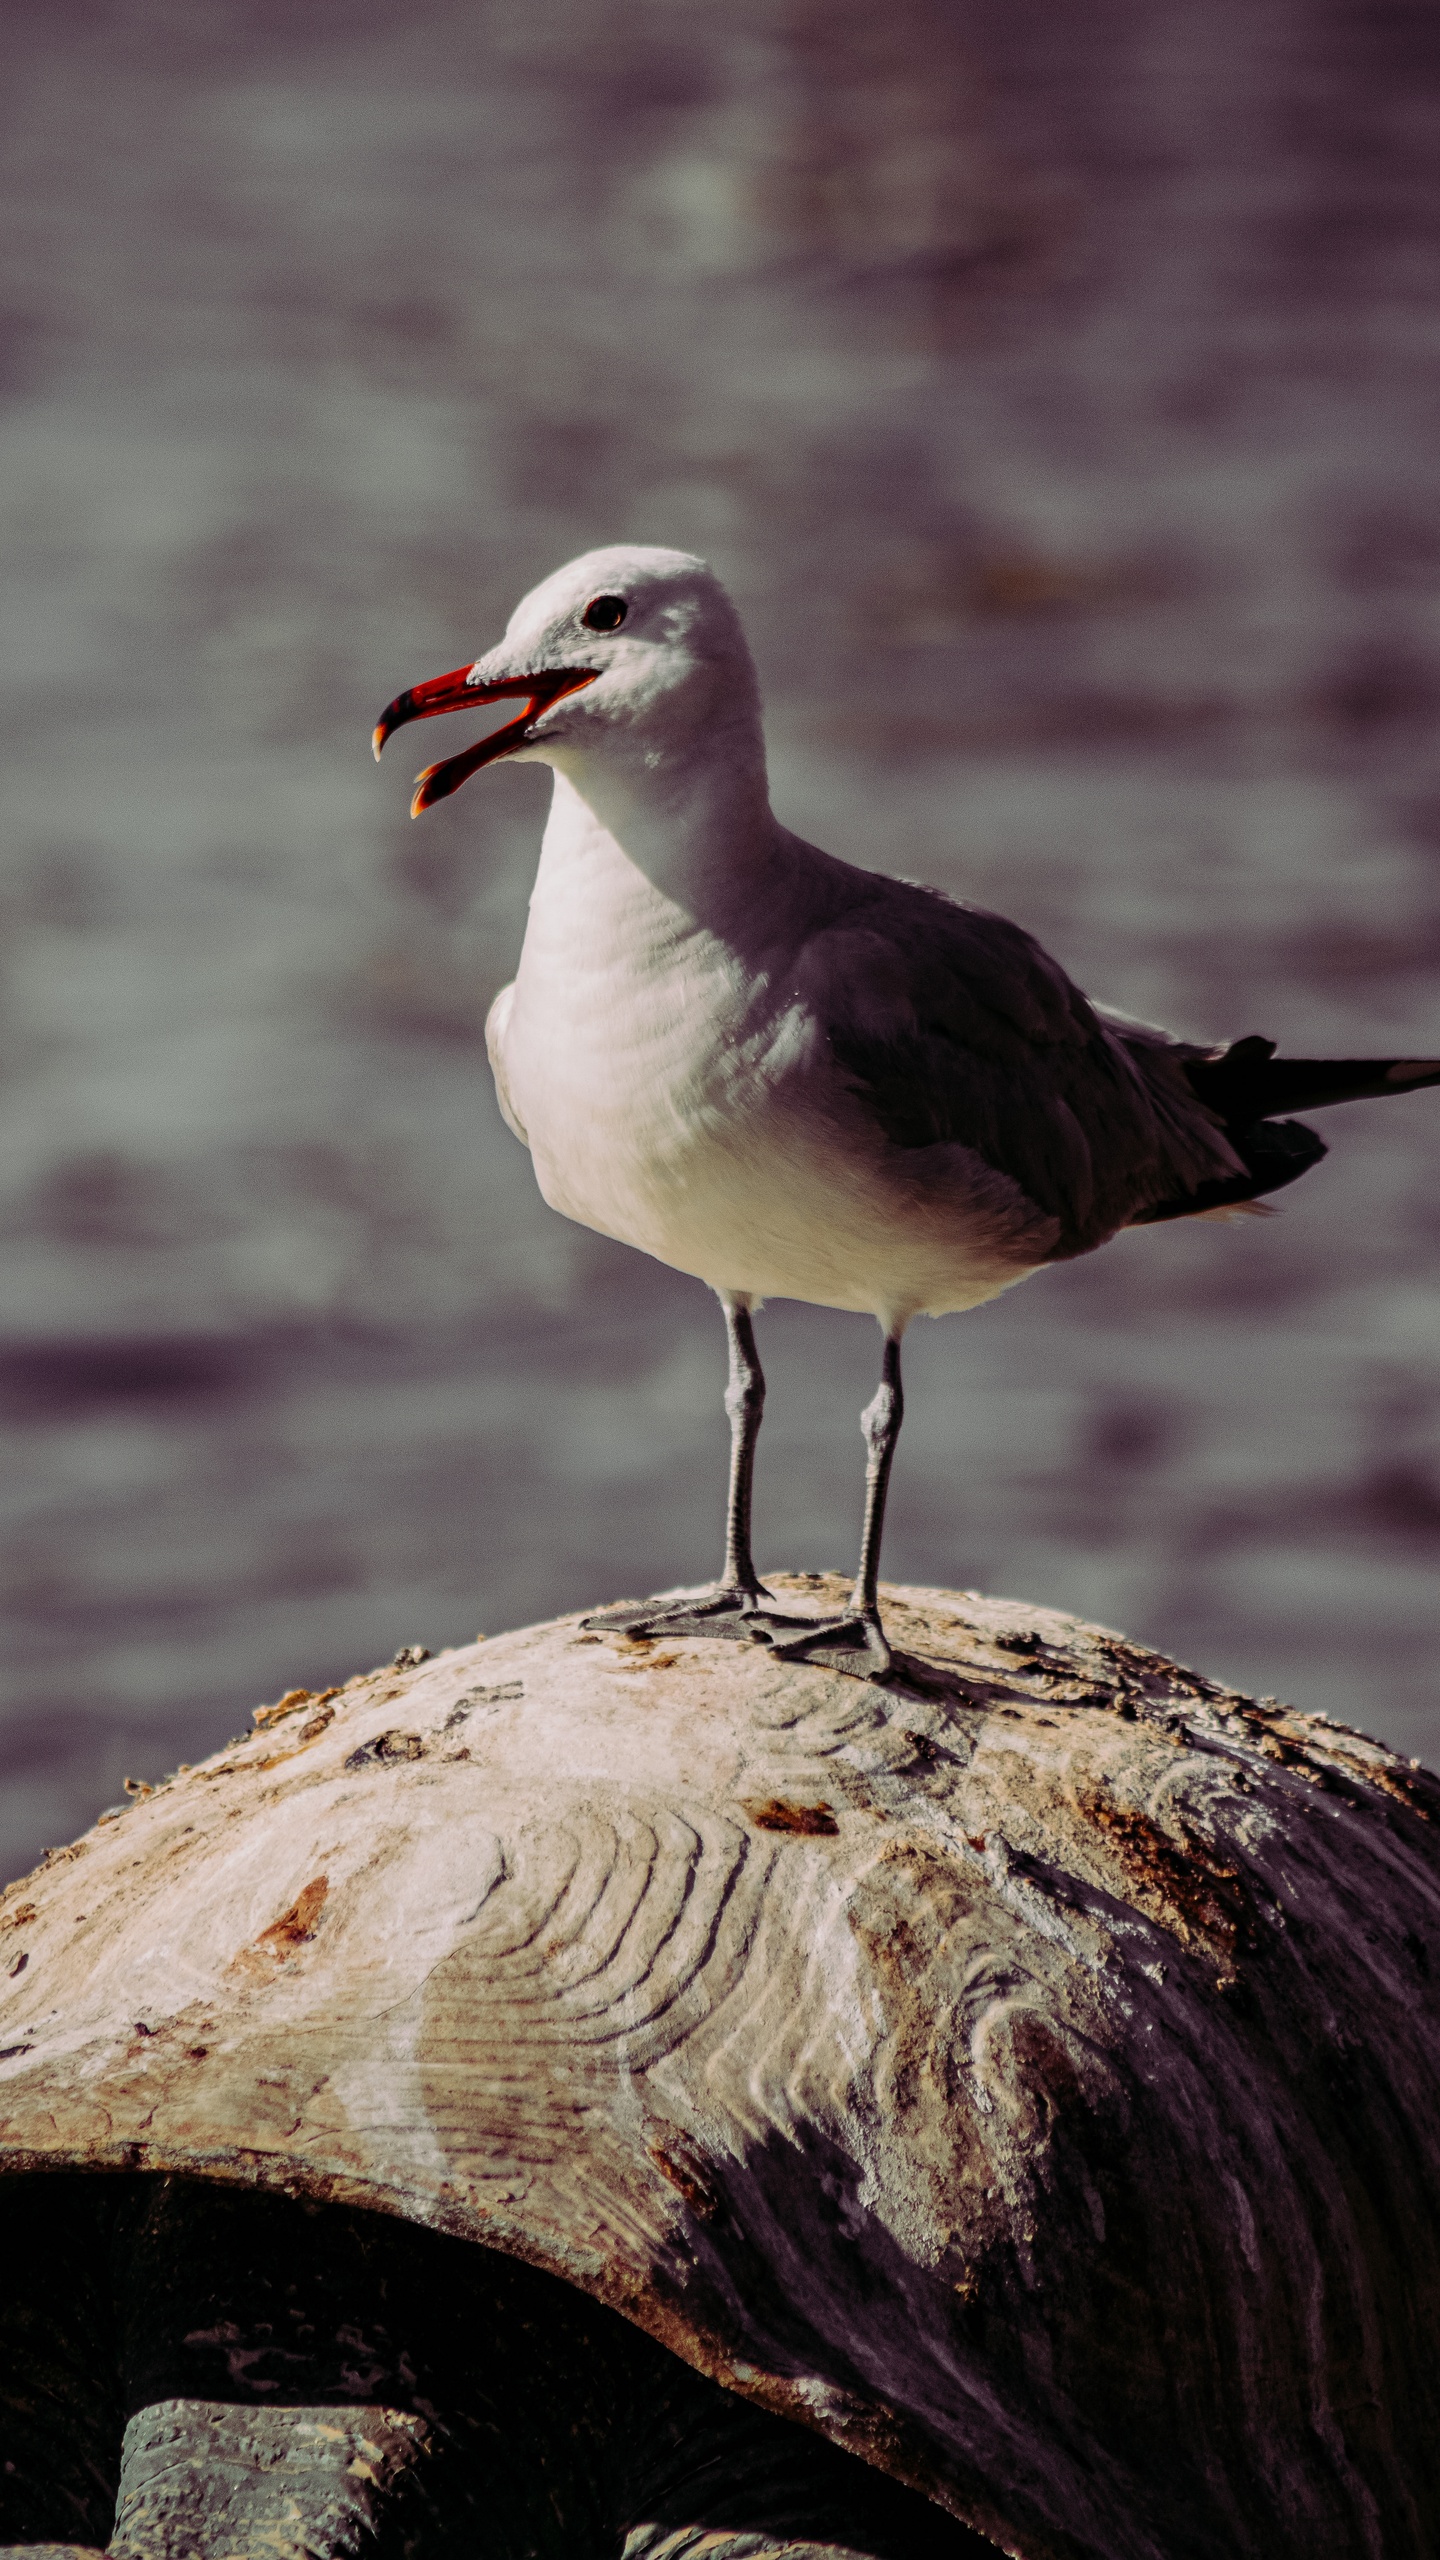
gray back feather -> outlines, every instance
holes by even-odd
[[[1183,1059],[1201,1053],[1144,1026],[1100,1014],[1029,934],[997,915],[958,904],[935,890],[860,875],[855,900],[805,948],[802,990],[851,1089],[892,1145],[905,1151],[959,1142],[1016,1185],[1060,1229],[1050,1259],[1083,1253],[1166,1197],[1240,1168],[1213,1115],[1200,1104],[1184,1077]]]

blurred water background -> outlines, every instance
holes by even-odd
[[[375,772],[366,731],[384,699],[488,646],[521,591],[577,549],[626,537],[704,551],[740,597],[767,685],[778,809],[833,851],[998,905],[1037,932],[1097,995],[1207,1037],[1261,1031],[1304,1053],[1440,1050],[1440,22],[1423,0],[728,0],[411,0],[51,0],[7,20],[0,236],[3,816],[0,1400],[8,1445],[0,1871],[83,1826],[120,1783],[202,1755],[284,1687],[714,1568],[725,1448],[720,1320],[700,1287],[552,1217],[493,1104],[480,1026],[517,953],[549,777],[503,766],[412,826],[407,737]],[[1440,1106],[1425,1095],[1329,1115],[1332,1157],[1267,1221],[1143,1231],[970,1317],[914,1329],[886,1571],[1058,1602],[1434,1758],[1440,1746]],[[758,1495],[760,1559],[810,1569],[852,1559],[876,1337],[859,1321],[782,1304],[760,1324],[771,1389]]]

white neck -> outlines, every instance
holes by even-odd
[[[632,873],[631,892],[643,895],[642,881],[698,922],[724,930],[726,918],[754,897],[762,875],[771,870],[780,831],[770,809],[762,743],[757,733],[738,725],[676,756],[584,752],[569,743],[556,743],[554,796],[544,838],[538,894],[558,871],[580,862],[589,871],[613,875],[616,865]]]

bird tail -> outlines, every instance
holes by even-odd
[[[1328,1152],[1318,1134],[1294,1119],[1271,1118],[1271,1114],[1320,1108],[1354,1099],[1368,1099],[1440,1084],[1440,1060],[1391,1059],[1309,1060],[1277,1058],[1274,1042],[1251,1034],[1219,1053],[1185,1058],[1182,1069],[1197,1099],[1215,1115],[1245,1170],[1237,1175],[1206,1180],[1184,1195],[1155,1204],[1133,1222],[1139,1224],[1238,1209],[1298,1179]]]
[[[1248,1128],[1274,1114],[1320,1108],[1354,1099],[1369,1099],[1440,1083],[1440,1060],[1389,1059],[1333,1060],[1282,1059],[1275,1055],[1275,1043],[1253,1034],[1232,1044],[1221,1055],[1187,1059],[1184,1070],[1197,1097],[1229,1127]]]

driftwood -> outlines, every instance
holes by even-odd
[[[1419,2560],[1440,2545],[1434,2332],[1440,2160],[1440,1786],[1365,1737],[1225,1690],[1071,1618],[965,1594],[894,1590],[885,1603],[902,1673],[883,1688],[738,1643],[637,1644],[557,1622],[261,1709],[253,1736],[142,1797],[0,1896],[0,2167],[170,2170],[386,2210],[532,2261],[618,2309],[694,2366],[867,2457],[1027,2560]],[[784,1587],[824,1605],[832,1589],[811,1578]]]

